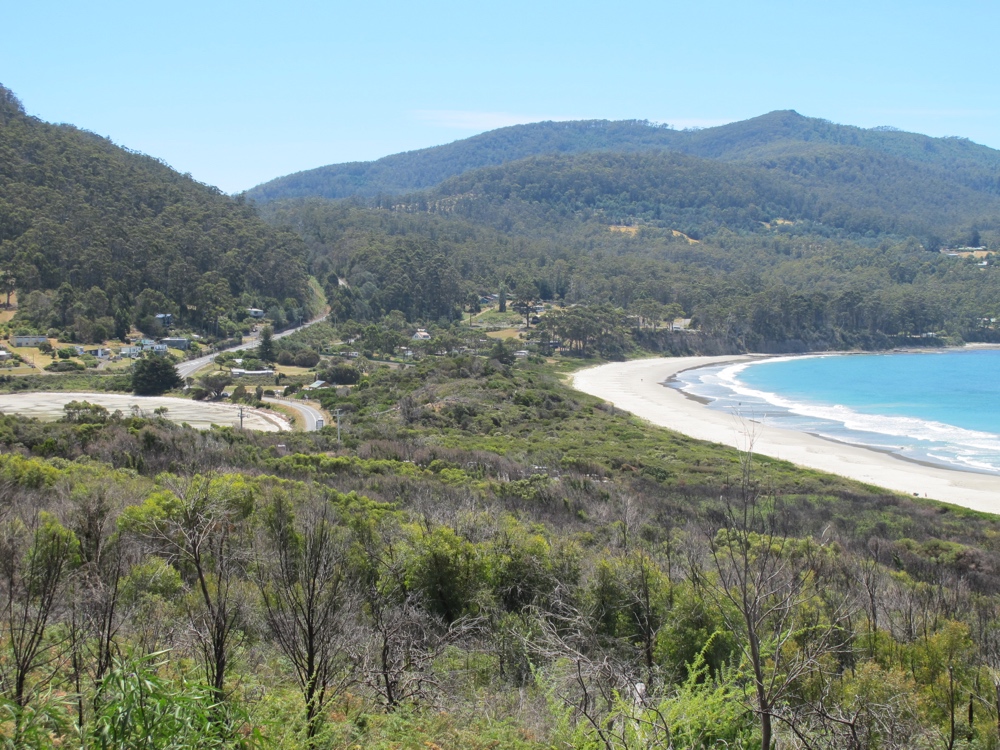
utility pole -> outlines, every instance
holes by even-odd
[[[238,406],[240,421],[240,429],[242,430],[243,428],[244,412],[244,407],[242,406]]]

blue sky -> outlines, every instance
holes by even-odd
[[[5,1],[0,82],[20,96],[28,112],[48,121],[71,123],[158,158],[230,193],[283,174],[336,162],[373,159],[396,152],[445,143],[504,125],[548,119],[647,119],[682,127],[714,125],[782,109],[864,127],[890,125],[935,136],[958,135],[1000,149],[1000,90],[990,36],[1000,20],[1000,3],[843,1],[838,3],[770,2],[561,2],[295,2],[277,3],[175,0],[170,3]]]

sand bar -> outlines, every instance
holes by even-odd
[[[981,511],[1000,514],[1000,476],[953,470],[925,465],[874,450],[835,442],[805,433],[752,423],[754,452],[910,495],[924,496]],[[660,358],[608,364],[580,371],[572,377],[572,386],[579,390],[598,397],[653,423],[696,438],[742,449],[746,449],[748,425],[732,415],[709,408],[662,384],[673,374],[696,367],[756,359],[755,355],[732,356]]]

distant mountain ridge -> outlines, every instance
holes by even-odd
[[[711,128],[679,131],[640,120],[548,122],[506,127],[441,146],[388,156],[375,161],[330,165],[277,178],[246,191],[247,198],[262,202],[292,198],[318,197],[331,199],[399,194],[434,187],[448,179],[479,168],[495,166],[533,156],[595,152],[673,151],[708,159],[778,168],[790,158],[829,154],[832,147],[857,149],[909,162],[942,179],[982,192],[1000,194],[1000,151],[960,138],[937,138],[890,129],[867,129],[837,124],[788,110],[772,112],[752,119]]]

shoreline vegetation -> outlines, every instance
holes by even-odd
[[[709,409],[703,401],[668,386],[669,380],[681,372],[707,366],[761,359],[772,355],[748,354],[648,359],[606,364],[576,372],[571,377],[572,386],[578,390],[606,401],[654,424],[696,438],[787,461],[803,467],[820,470],[911,496],[925,497],[983,512],[1000,513],[1000,476],[970,472],[922,463],[877,450],[832,440],[817,435],[774,427]],[[811,353],[805,356],[849,353]]]

